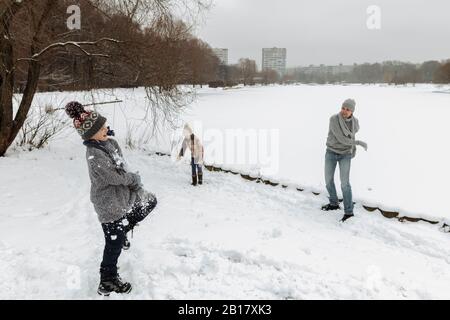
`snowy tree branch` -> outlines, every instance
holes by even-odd
[[[27,61],[38,61],[41,56],[50,51],[56,48],[61,48],[71,46],[76,48],[82,52],[87,56],[109,57],[109,55],[101,54],[93,54],[89,52],[82,48],[82,46],[95,46],[103,42],[110,42],[118,44],[122,42],[115,39],[107,38],[103,38],[96,41],[90,42],[92,41],[84,41],[78,42],[74,41],[54,43],[41,50],[41,51],[35,54],[30,58],[21,58],[17,61],[29,60]]]

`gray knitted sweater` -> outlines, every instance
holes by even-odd
[[[113,138],[104,142],[94,141],[84,142],[87,147],[86,156],[91,184],[90,200],[93,204],[99,220],[102,223],[109,223],[118,220],[123,217],[127,211],[129,211],[137,199],[137,192],[135,186],[139,184],[139,177],[137,174],[126,172],[122,152],[117,142]]]
[[[351,154],[354,156],[356,152],[356,147],[359,143],[359,141],[355,140],[355,135],[359,130],[359,122],[357,118],[353,116],[349,121],[340,122],[339,118],[340,116],[339,114],[335,114],[330,118],[328,138],[327,139],[327,148],[336,153],[341,154]],[[344,124],[347,127],[343,127]]]

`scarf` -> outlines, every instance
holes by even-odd
[[[113,154],[111,150],[108,149],[106,145],[108,143],[105,141],[87,140],[82,143],[87,147],[90,147],[95,148],[104,152],[112,161],[115,164],[116,168],[119,172],[123,172],[126,173],[127,171],[125,167],[125,162],[121,156],[116,152]]]
[[[338,114],[339,124],[341,129],[343,133],[346,137],[351,138],[353,142],[352,151],[352,156],[353,158],[356,154],[355,133],[355,121],[356,120],[352,119],[352,129],[350,130],[347,125],[346,120],[342,115],[341,113]]]

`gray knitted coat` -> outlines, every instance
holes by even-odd
[[[330,119],[328,136],[326,146],[327,144],[327,148],[336,153],[341,154],[351,154],[354,158],[356,151],[356,145],[358,145],[362,142],[355,139],[355,135],[359,130],[359,122],[357,118],[353,116],[350,121],[340,121],[340,114],[334,114]]]
[[[87,141],[83,144],[87,145],[86,156],[91,184],[90,198],[101,223],[109,223],[121,219],[131,208],[137,199],[137,189],[139,188],[140,180],[139,176],[134,173],[126,172],[122,152],[117,142],[113,138],[103,142],[95,141]]]

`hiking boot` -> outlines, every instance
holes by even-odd
[[[201,185],[202,185],[203,181],[203,174],[198,174],[198,184]]]
[[[127,282],[123,282],[119,275],[116,275],[116,276],[110,279],[103,279],[100,283],[97,291],[99,295],[108,296],[113,292],[121,294],[126,294],[130,293],[132,289],[132,285],[131,284]]]
[[[195,186],[197,185],[197,175],[193,176],[192,177],[192,185]]]

